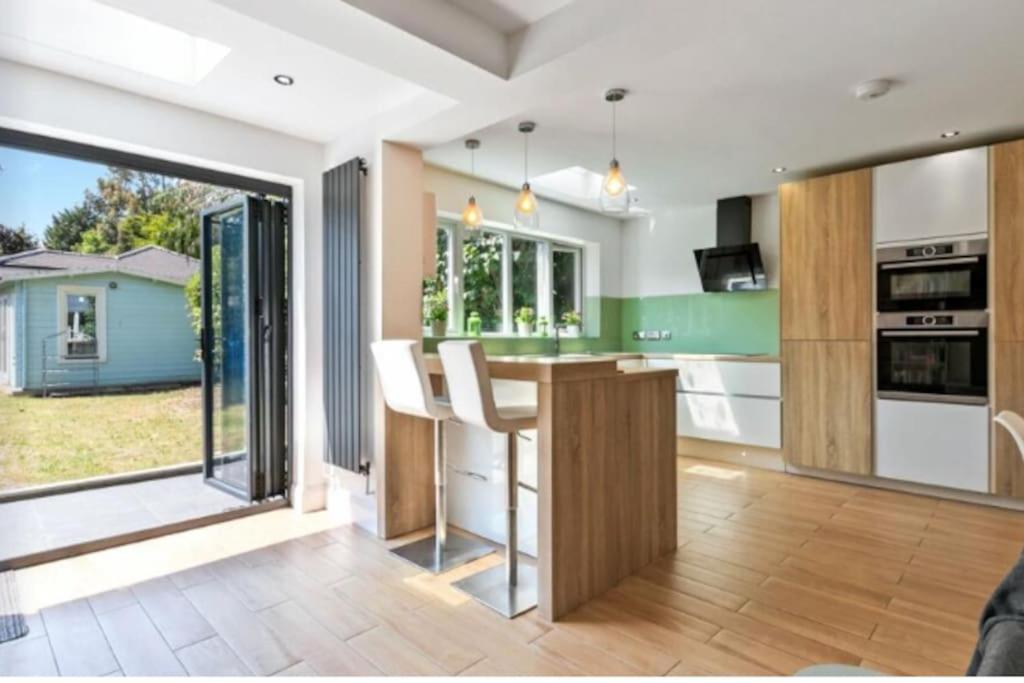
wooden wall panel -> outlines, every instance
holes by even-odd
[[[994,145],[991,154],[992,174],[992,231],[990,248],[994,303],[992,307],[994,339],[998,342],[1024,342],[1024,140]]]
[[[867,340],[871,338],[873,306],[871,299],[872,285],[872,177],[870,168],[780,185],[779,190],[781,219],[781,335],[783,340]]]
[[[865,341],[784,341],[782,345],[783,361],[783,451],[787,462],[795,465],[864,475],[872,473],[872,399],[871,344]]]
[[[553,621],[616,585],[620,581],[676,547],[676,512],[675,377],[666,372],[658,376],[642,375],[539,384],[539,533],[540,615]]]
[[[1004,410],[1010,410],[1024,416],[1024,342],[996,342],[995,347],[994,362],[997,374],[993,396],[993,416]],[[1024,498],[1024,460],[1015,443],[1007,431],[1001,425],[995,425],[992,458],[992,492],[999,495]]]

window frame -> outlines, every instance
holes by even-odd
[[[67,352],[66,343],[58,339],[58,362],[65,364],[85,364],[106,362],[107,358],[106,292],[106,288],[97,286],[71,285],[58,285],[56,289],[57,295],[57,333],[62,334],[66,329],[67,311],[67,297],[70,295],[94,297],[96,302],[96,331],[97,353],[95,357],[81,357],[69,356]]]
[[[465,312],[462,281],[464,268],[463,257],[463,244],[467,232],[485,232],[500,235],[503,239],[502,262],[502,289],[500,294],[502,311],[502,322],[500,331],[483,332],[482,337],[515,337],[515,330],[512,289],[513,281],[512,273],[513,261],[512,240],[532,241],[538,244],[537,265],[537,318],[546,317],[552,327],[558,322],[553,319],[554,302],[553,279],[553,254],[556,250],[576,253],[576,310],[583,311],[583,280],[585,249],[583,245],[517,229],[487,220],[479,229],[470,230],[463,225],[457,215],[438,211],[436,229],[448,232],[448,251],[447,256],[449,280],[446,284],[449,304],[449,313],[446,334],[456,336],[465,336]]]

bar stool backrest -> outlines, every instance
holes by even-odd
[[[426,370],[421,348],[417,340],[379,340],[370,344],[386,403],[392,411],[436,420],[450,418],[450,413],[435,400],[429,377]]]
[[[506,433],[511,431],[500,417],[497,410],[485,354],[479,342],[471,341],[447,341],[439,344],[438,349],[448,386],[449,399],[457,420],[463,423],[488,429],[495,432]]]

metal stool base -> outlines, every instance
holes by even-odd
[[[438,557],[435,539],[434,535],[390,550],[391,553],[408,562],[436,574],[444,572],[485,556],[494,552],[494,548],[482,542],[453,534],[448,532],[442,557]]]
[[[452,584],[455,588],[469,595],[488,607],[508,618],[512,618],[535,608],[538,603],[538,577],[536,567],[519,563],[517,582],[516,586],[509,586],[507,579],[507,569],[504,563],[461,580]]]

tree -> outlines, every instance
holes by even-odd
[[[45,230],[43,243],[47,248],[64,251],[73,251],[81,241],[84,233],[94,228],[98,220],[97,197],[87,190],[85,199],[79,204],[69,209],[64,209],[52,217],[50,226]]]
[[[38,245],[36,238],[28,232],[24,225],[17,228],[13,228],[0,224],[0,255],[6,255],[18,253],[36,248]]]

